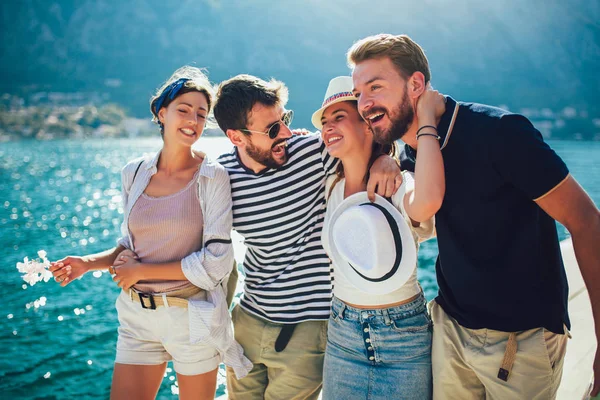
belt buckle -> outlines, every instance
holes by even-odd
[[[138,294],[142,308],[147,309],[156,310],[156,305],[153,296],[150,294],[140,292],[136,293]],[[151,306],[147,307],[144,302],[144,299],[149,299],[150,301],[150,305]]]

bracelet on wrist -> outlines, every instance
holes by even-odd
[[[425,136],[431,136],[435,138],[435,139],[439,141],[440,140],[440,136],[436,134],[427,132],[423,132],[416,135],[416,137],[417,141],[420,137]]]
[[[424,129],[429,128],[433,129],[436,133],[438,132],[437,127],[436,127],[432,125],[426,125],[419,127],[419,128],[416,133],[417,137],[418,137],[420,132]]]

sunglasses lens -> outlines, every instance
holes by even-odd
[[[269,128],[268,133],[270,139],[275,139],[278,135],[280,131],[281,127],[281,123],[282,123],[289,127],[292,121],[293,117],[293,110],[289,110],[283,114],[280,121],[276,123]]]
[[[282,118],[282,122],[287,126],[289,127],[290,126],[293,119],[293,116],[294,114],[292,110],[288,110],[283,116]]]
[[[276,124],[272,125],[268,132],[268,134],[270,139],[275,139],[279,133],[280,129],[280,123],[274,123]]]

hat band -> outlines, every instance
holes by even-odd
[[[384,281],[388,279],[395,274],[399,267],[402,256],[402,246],[400,234],[397,224],[395,224],[395,220],[391,214],[383,207],[377,204],[373,203],[364,203],[359,205],[361,206],[370,205],[378,208],[383,214],[388,222],[393,235],[396,249],[396,258],[394,264],[392,268],[388,273],[383,276],[379,278],[370,278],[360,273],[352,264],[348,263],[353,270],[362,278],[368,281],[373,282],[380,282]]]
[[[324,101],[321,108],[325,107],[328,104],[333,101],[343,97],[347,97],[349,96],[355,98],[353,94],[350,92],[339,92],[341,93],[337,93],[324,100]]]

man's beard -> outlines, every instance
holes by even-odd
[[[414,118],[414,112],[406,91],[405,91],[401,104],[395,109],[393,115],[396,116],[392,118],[392,114],[388,113],[388,116],[391,122],[391,126],[387,129],[383,130],[380,128],[373,129],[375,139],[378,143],[385,144],[389,144],[403,137],[409,129]]]
[[[248,143],[245,150],[248,156],[260,164],[270,169],[276,169],[280,167],[287,161],[287,151],[285,148],[286,154],[282,163],[277,162],[273,157],[271,150],[275,146],[286,140],[281,140],[274,143],[270,149],[264,150],[260,149],[251,143]]]

